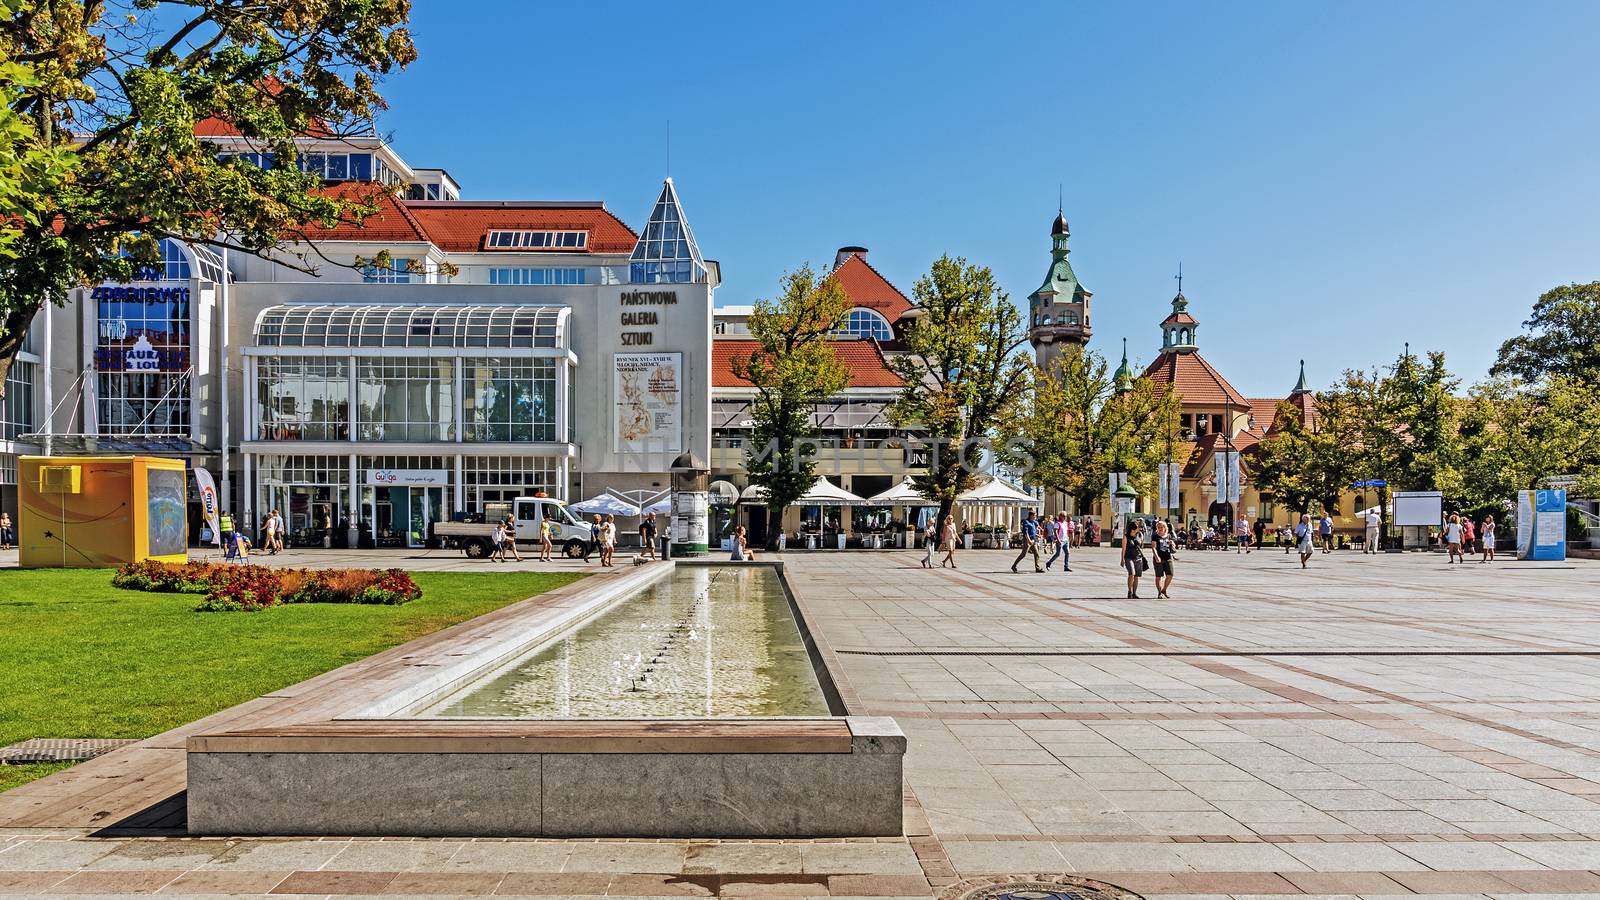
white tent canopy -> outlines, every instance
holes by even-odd
[[[643,510],[643,514],[654,513],[658,515],[667,515],[671,513],[672,507],[672,502],[670,496],[661,499],[647,506]]]
[[[576,512],[588,515],[639,516],[640,511],[639,507],[608,492],[604,492],[580,503],[570,504],[569,509]]]
[[[957,496],[957,502],[964,504],[1004,506],[1029,506],[1040,507],[1044,505],[1042,501],[1011,486],[998,479],[992,479],[986,483],[973,488]]]
[[[804,496],[795,501],[796,506],[848,506],[865,505],[868,501],[831,483],[825,477],[819,476],[817,480]],[[740,503],[749,504],[764,504],[767,500],[768,492],[763,486],[751,485],[744,490],[740,497]]]
[[[865,501],[866,505],[877,506],[926,506],[937,505],[936,501],[930,499],[918,491],[913,484],[911,477],[907,476],[890,488],[873,496]]]

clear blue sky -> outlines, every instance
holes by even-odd
[[[1137,361],[1153,358],[1180,259],[1204,354],[1248,395],[1283,395],[1304,356],[1314,385],[1328,385],[1341,370],[1393,360],[1407,339],[1414,349],[1442,349],[1468,381],[1479,378],[1545,288],[1600,278],[1600,93],[1592,65],[1600,3],[1003,3],[627,4],[417,0],[413,24],[421,60],[385,86],[394,106],[382,123],[412,163],[447,167],[473,199],[601,199],[637,229],[666,171],[664,131],[671,120],[671,170],[704,253],[724,265],[719,304],[743,304],[771,294],[781,272],[807,260],[826,265],[839,245],[867,245],[872,263],[905,290],[944,251],[990,266],[1014,300],[1022,301],[1044,275],[1058,184],[1063,185],[1076,271],[1095,296],[1095,346],[1114,358],[1125,335]]]

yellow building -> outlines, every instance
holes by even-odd
[[[19,457],[19,513],[18,532],[21,567],[102,567],[149,559],[165,562],[187,561],[186,477],[184,460],[136,456],[82,457]]]

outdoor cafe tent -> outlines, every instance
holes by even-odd
[[[851,506],[866,505],[868,501],[827,481],[825,477],[819,476],[817,480],[804,496],[795,501],[795,506]],[[758,485],[751,485],[744,490],[739,499],[740,504],[765,504],[767,499],[767,489]]]
[[[608,515],[629,517],[641,515],[639,507],[608,492],[604,492],[580,503],[571,504],[568,509],[586,515]]]
[[[1013,521],[1022,507],[1042,507],[1042,501],[995,478],[958,495],[955,501],[970,511],[967,515],[969,525],[980,524],[1013,526]]]
[[[916,489],[911,477],[907,476],[890,488],[867,499],[864,503],[871,506],[924,506],[937,505],[936,501],[931,500]]]

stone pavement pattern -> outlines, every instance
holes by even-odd
[[[907,838],[870,841],[214,841],[92,838],[73,828],[0,828],[0,893],[396,894],[569,896],[931,896],[959,879],[1002,872],[1077,873],[1159,897],[1600,896],[1600,564],[1449,566],[1435,556],[1318,555],[1306,573],[1280,552],[1185,554],[1172,601],[1126,600],[1112,550],[1075,552],[1073,574],[1013,575],[1003,552],[961,553],[962,570],[920,570],[912,553],[795,553],[786,560],[815,630],[838,657],[858,713],[894,715],[907,733]]]

